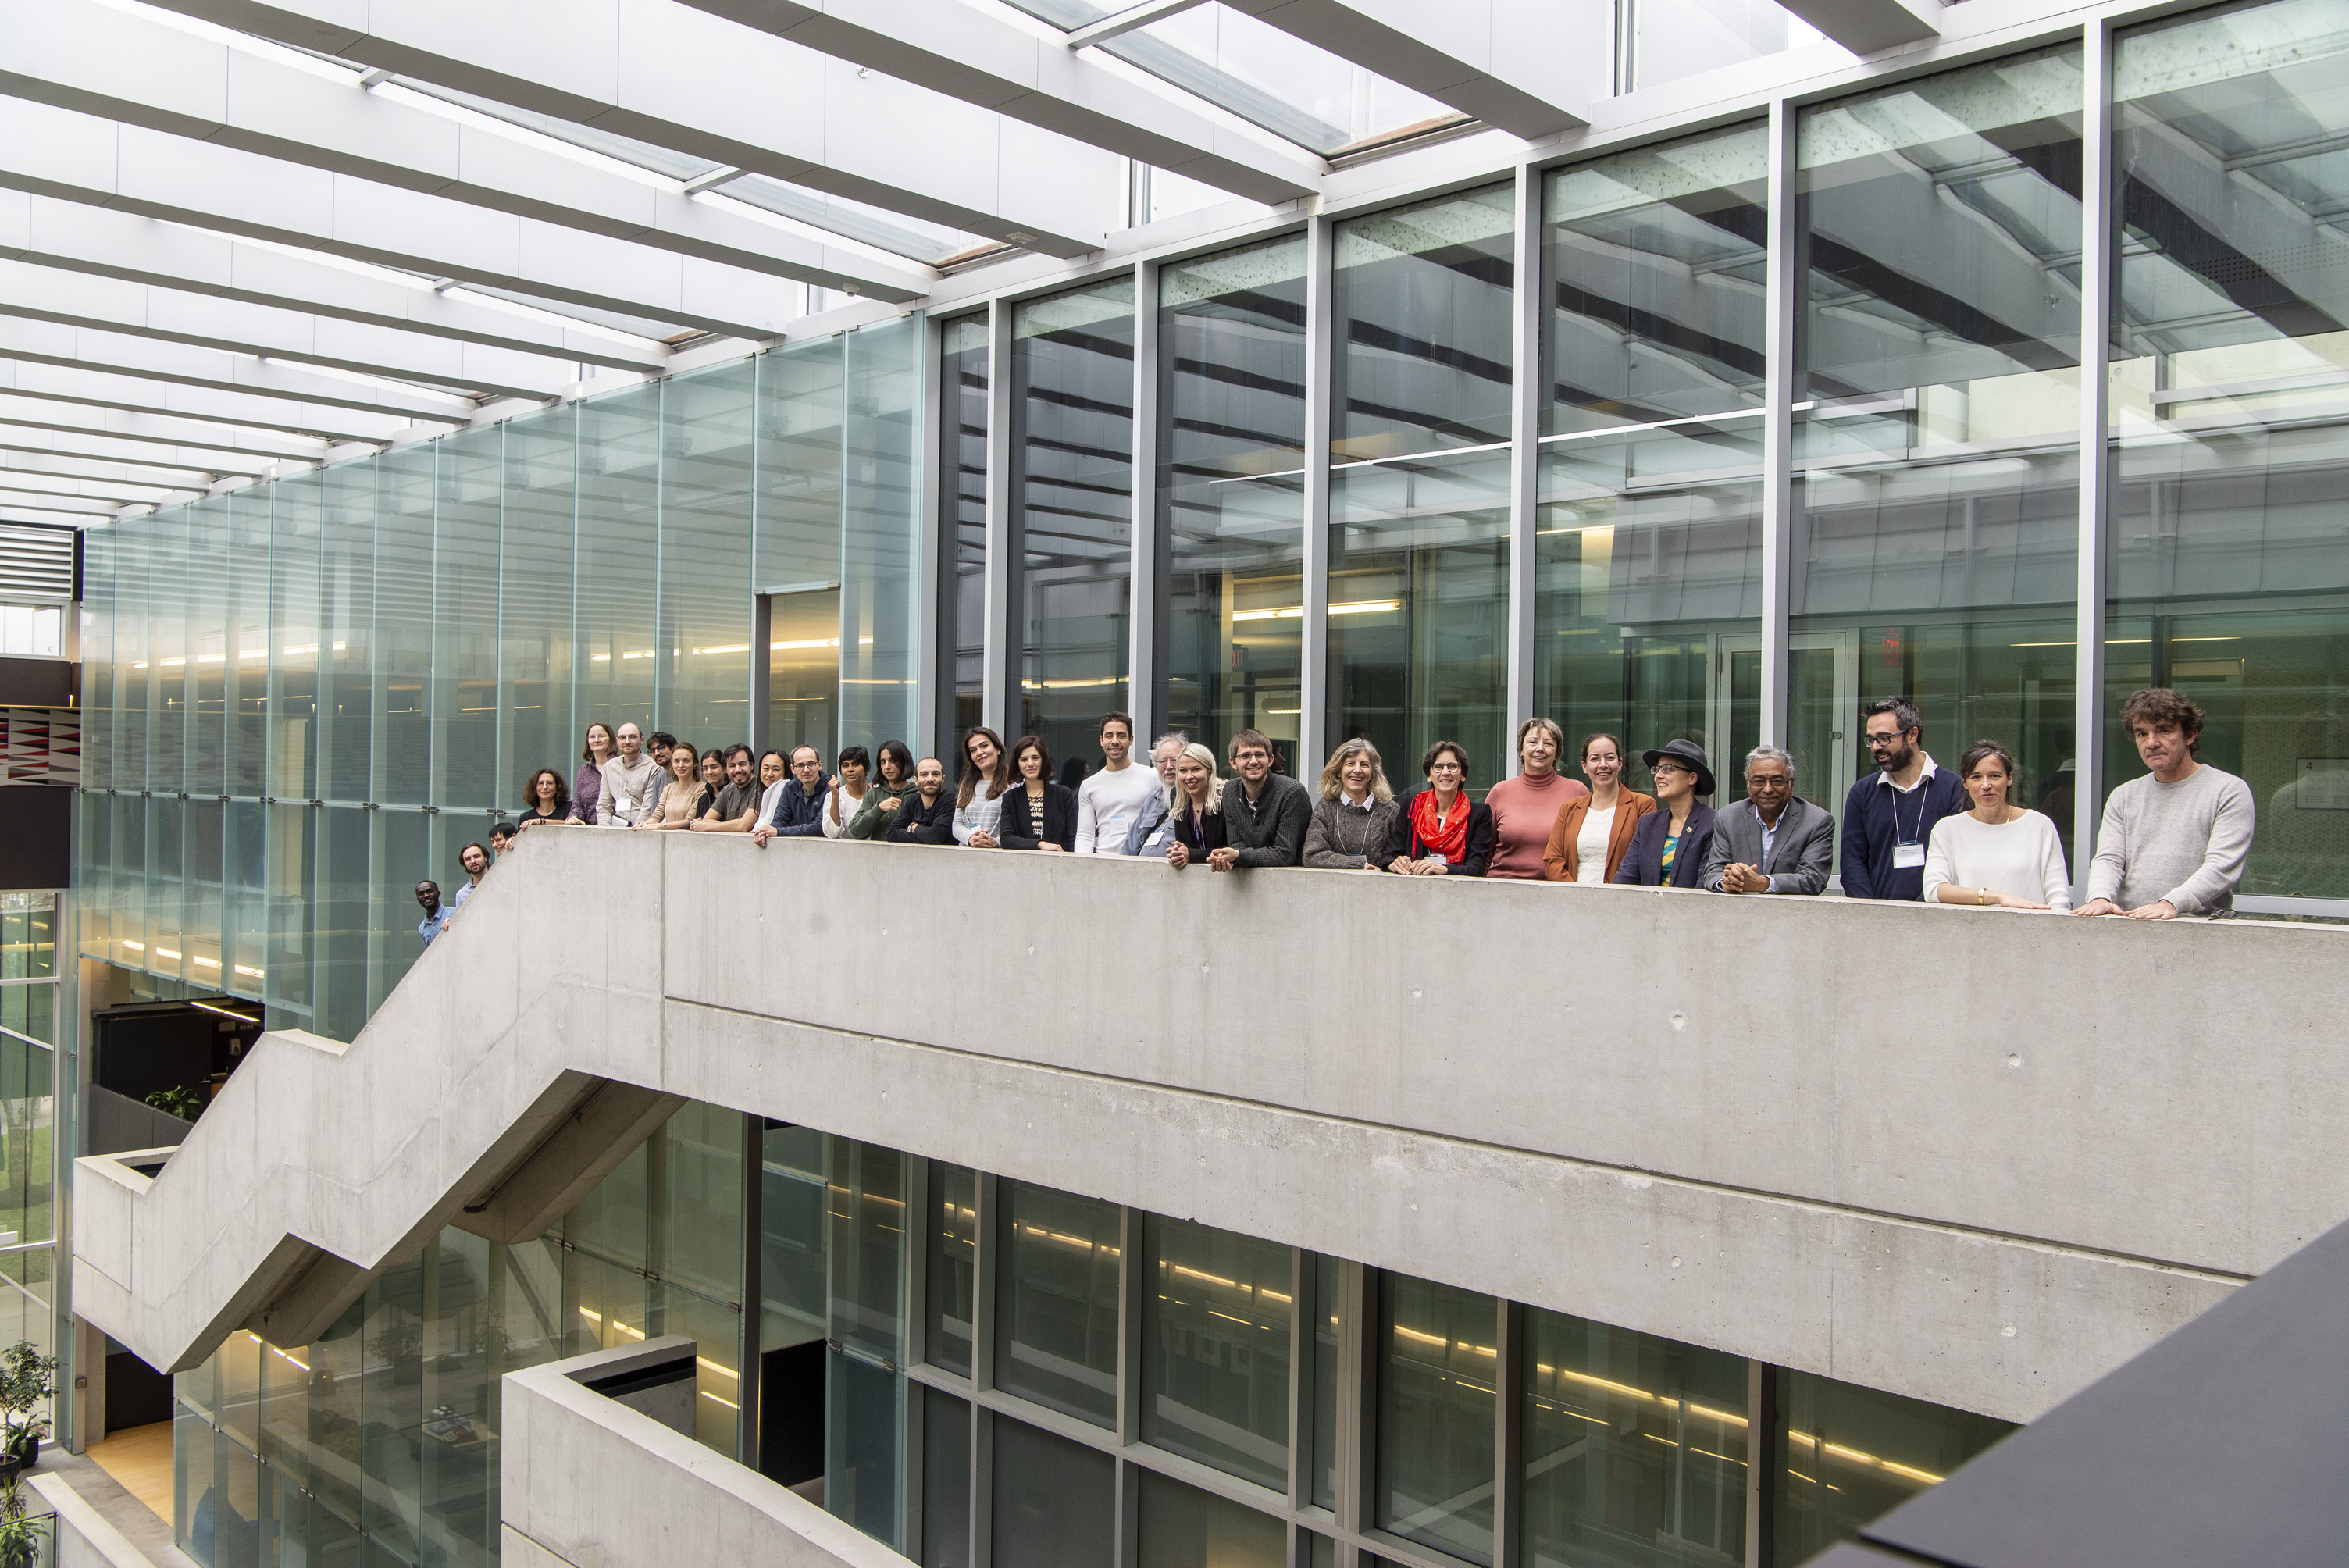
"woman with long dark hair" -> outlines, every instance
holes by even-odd
[[[859,808],[848,826],[849,838],[878,841],[887,840],[902,802],[916,790],[916,760],[908,746],[901,740],[889,739],[877,748],[876,773]]]
[[[1012,746],[1012,782],[1004,798],[999,837],[1003,848],[1065,852],[1073,851],[1078,801],[1076,792],[1054,781],[1050,750],[1039,736],[1022,735]]]
[[[968,733],[962,746],[963,764],[957,787],[953,831],[956,843],[973,848],[1000,847],[997,833],[1003,810],[1002,798],[1009,787],[1009,758],[998,734],[982,725]]]

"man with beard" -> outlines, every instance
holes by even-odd
[[[1921,721],[1917,709],[1904,699],[1886,698],[1864,708],[1865,741],[1880,770],[1855,784],[1847,795],[1843,819],[1839,875],[1845,897],[1920,902],[1927,850],[1935,823],[1967,811],[1969,805],[1961,779],[1951,770],[1940,769],[1921,746]]]

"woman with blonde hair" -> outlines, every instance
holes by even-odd
[[[1340,743],[1321,770],[1319,799],[1314,806],[1304,844],[1302,864],[1314,869],[1377,869],[1374,861],[1390,835],[1398,808],[1377,748],[1368,738],[1357,737]]]
[[[1226,824],[1220,810],[1225,782],[1216,776],[1214,752],[1203,744],[1187,744],[1176,758],[1174,799],[1170,809],[1166,858],[1171,867],[1179,870],[1194,861],[1204,862],[1211,851],[1226,846]]]

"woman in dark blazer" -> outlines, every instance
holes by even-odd
[[[1619,884],[1694,888],[1715,828],[1715,812],[1696,799],[1713,794],[1715,782],[1703,751],[1691,741],[1676,739],[1642,754],[1655,784],[1656,809],[1641,816],[1614,880]]]
[[[1467,753],[1458,743],[1439,739],[1423,756],[1423,771],[1429,787],[1402,800],[1379,863],[1391,872],[1484,877],[1493,851],[1495,831],[1489,805],[1470,802],[1467,793]]]
[[[1052,767],[1048,749],[1039,736],[1030,735],[1019,738],[1013,745],[1013,784],[1004,796],[997,841],[1005,849],[1072,852],[1077,814],[1076,792],[1052,780]]]

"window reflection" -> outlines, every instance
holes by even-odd
[[[1000,1184],[994,1378],[997,1387],[1106,1428],[1115,1418],[1118,1345],[1121,1212],[1116,1204],[1008,1180]]]
[[[1525,1512],[1531,1561],[1540,1568],[1579,1568],[1588,1563],[1646,1568],[1743,1561],[1747,1475],[1747,1363],[1742,1358],[1553,1312],[1529,1313],[1531,1362],[1526,1413]]]
[[[1545,291],[1549,305],[1537,560],[1536,707],[1563,723],[1571,747],[1593,730],[1620,733],[1632,761],[1625,780],[1638,789],[1651,786],[1637,754],[1671,738],[1692,738],[1723,763],[1725,740],[1757,732],[1758,692],[1740,692],[1736,676],[1758,665],[1761,583],[1761,409],[1766,345],[1763,307],[1767,160],[1764,128],[1750,126],[1557,171],[1546,183]],[[1732,796],[1739,792],[1733,765],[1721,770]]]
[[[1016,528],[1024,555],[1014,624],[1023,627],[1020,728],[1041,736],[1055,758],[1091,758],[1102,712],[1128,708],[1126,684],[1130,623],[1134,301],[1133,280],[1125,277],[1016,306],[1012,351]]]
[[[1781,1428],[1776,1438],[1775,1562],[1803,1563],[1841,1540],[1856,1539],[1863,1526],[1940,1480],[2014,1429],[2015,1424],[1780,1367],[1775,1376]]]
[[[1153,1217],[1148,1223],[1153,1275],[1145,1295],[1142,1436],[1145,1441],[1278,1491],[1287,1486],[1290,1320],[1293,1315],[1289,1248],[1193,1222]]]
[[[1299,731],[1305,342],[1306,241],[1298,236],[1166,267],[1161,272],[1158,508],[1170,551],[1165,707],[1171,723],[1222,756],[1231,734],[1251,727],[1293,747]]]
[[[1493,1563],[1493,1511],[1498,1322],[1496,1303],[1492,1296],[1394,1274],[1381,1276],[1381,1339],[1377,1406],[1376,1522],[1385,1530],[1482,1564]]]
[[[2241,892],[2270,896],[2349,898],[2349,712],[2343,672],[2349,665],[2349,243],[2337,224],[2349,188],[2340,138],[2349,130],[2349,43],[2331,11],[2292,1],[2204,12],[2124,33],[2116,42],[2114,157],[2119,225],[2118,307],[2111,378],[2116,490],[2108,532],[2107,715],[2131,688],[2149,684],[2177,686],[2208,711],[2200,758],[2247,779],[2259,802],[2259,826]],[[2145,771],[2116,720],[2106,724],[2106,786]]]
[[[943,676],[952,683],[952,732],[957,736],[982,722],[984,668],[987,445],[988,420],[988,326],[984,315],[957,318],[942,327],[945,428],[940,433],[944,519],[953,580],[940,584],[938,642],[949,660]]]
[[[1878,696],[1909,696],[1926,715],[1925,746],[1946,767],[1975,738],[1997,738],[2017,756],[2016,801],[2067,814],[2075,720],[2082,57],[2075,44],[1971,67],[1806,111],[1801,121],[1796,193],[1807,298],[1800,314],[1788,727],[1801,794],[1840,812],[1845,792],[1873,766],[1860,752],[1858,707]]]
[[[1329,740],[1368,735],[1385,755],[1390,776],[1412,782],[1419,753],[1437,738],[1459,740],[1479,763],[1470,782],[1480,793],[1506,762],[1507,449],[1513,366],[1514,193],[1498,185],[1348,221],[1335,229],[1331,508],[1329,587]],[[1309,775],[1319,759],[1301,759],[1296,769]]]

